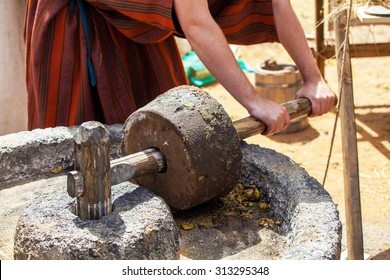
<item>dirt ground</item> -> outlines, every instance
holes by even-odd
[[[359,164],[359,175],[364,248],[365,258],[390,260],[390,141],[390,82],[388,74],[390,67],[390,57],[377,57],[373,58],[352,58],[353,92],[354,96]],[[321,117],[309,119],[309,127],[296,133],[275,135],[270,137],[256,136],[249,138],[247,142],[273,149],[288,156],[307,170],[309,174],[322,183],[324,179],[327,161],[329,155],[332,135],[336,113],[332,112]],[[340,212],[340,218],[343,224],[343,233],[342,250],[346,250],[347,245],[345,215],[343,167],[343,153],[341,143],[340,121],[338,121],[333,150],[330,160],[330,164],[324,187],[330,193]],[[270,58],[274,59],[279,63],[290,63],[291,59],[279,44],[265,44],[260,46],[239,47],[240,58],[253,69],[261,62]],[[353,42],[390,42],[390,26],[369,26],[357,27],[350,31]],[[217,83],[206,87],[209,92],[221,102],[234,120],[246,116],[247,112]],[[312,34],[314,25],[312,1],[303,5],[303,1],[296,0],[292,2],[307,34]],[[332,90],[337,94],[339,93],[337,77],[336,59],[326,60],[325,77]],[[254,83],[255,74],[248,74],[248,78]]]
[[[367,258],[376,259],[390,259],[390,142],[390,82],[388,73],[390,68],[390,57],[378,57],[374,58],[361,58],[352,60],[354,93],[359,163],[361,207],[362,214],[364,249]],[[247,142],[273,149],[288,156],[307,170],[309,174],[322,183],[329,153],[335,116],[335,112],[316,118],[310,118],[309,127],[296,133],[278,135],[267,137],[259,135],[246,139]],[[343,233],[342,250],[346,249],[346,240],[343,166],[340,124],[338,123],[333,151],[331,157],[329,170],[324,187],[330,193],[340,212],[340,218],[343,224]],[[239,47],[240,57],[253,69],[266,59],[273,58],[279,63],[288,63],[292,61],[279,44],[264,44],[259,46]],[[247,116],[246,112],[217,82],[204,88],[223,104],[233,120]],[[293,4],[306,32],[310,34],[314,34],[314,1],[293,0]],[[366,27],[354,35],[354,39],[363,41],[368,40],[373,40],[377,42],[383,39],[390,41],[389,26]],[[338,94],[338,85],[335,59],[326,61],[326,71],[325,76],[331,88]],[[0,252],[0,259],[6,259],[10,257],[8,252]],[[254,74],[248,74],[248,78],[254,83]],[[20,189],[20,195],[28,195],[22,193],[26,190]],[[0,231],[7,231],[7,224]]]
[[[368,257],[373,257],[379,254],[381,258],[390,259],[390,186],[389,182],[390,170],[390,101],[389,80],[383,69],[390,69],[390,59],[361,59],[353,61],[354,73],[354,84],[355,108],[359,165],[361,206],[363,229],[364,250]],[[308,127],[296,133],[283,134],[267,137],[259,135],[246,139],[247,143],[252,143],[275,150],[286,155],[307,170],[309,174],[322,183],[330,150],[332,134],[336,113],[332,112],[326,115],[316,118],[310,118]],[[340,218],[343,224],[343,251],[346,247],[345,208],[344,195],[343,164],[340,123],[338,121],[333,150],[330,160],[330,164],[324,187],[330,193],[340,212]],[[221,102],[234,120],[247,116],[246,111],[230,97],[220,85],[216,84],[207,87],[206,90]],[[328,64],[326,70],[330,86],[337,92],[336,71],[335,66]],[[248,74],[249,78],[254,79],[254,74]],[[249,50],[255,52],[258,50]]]

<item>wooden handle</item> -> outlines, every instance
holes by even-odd
[[[266,129],[266,125],[261,121],[251,116],[232,122],[235,128],[240,139],[244,139],[255,135],[263,133]],[[301,98],[293,100],[280,104],[286,108],[290,116],[291,120],[297,119],[302,116],[306,116],[310,114],[311,110],[311,104],[309,100],[305,98]]]
[[[105,176],[110,179],[110,190],[112,185],[114,185],[148,174],[162,172],[166,171],[166,161],[164,156],[158,149],[150,148],[150,149],[116,159],[110,161],[110,176]],[[81,171],[74,170],[68,173],[67,184],[68,194],[72,197],[81,197],[84,195],[85,191],[84,177]],[[93,174],[97,172],[89,172]]]
[[[153,148],[134,154],[133,154],[117,159],[111,161],[111,183],[112,185],[144,175],[163,171],[166,167],[166,163],[164,155],[158,150]],[[264,132],[267,126],[262,122],[253,117],[250,116],[232,123],[234,126],[240,139],[244,139],[251,136]],[[301,98],[284,103],[281,105],[285,106],[292,120],[304,115],[308,115],[311,111],[311,105],[309,100],[305,98]]]
[[[164,155],[157,149],[152,148],[141,152],[133,154],[117,159],[111,161],[111,183],[112,185],[141,176],[152,173],[162,172],[166,167],[166,161]],[[265,124],[259,120],[258,120],[250,116],[233,123],[238,135],[241,140],[251,136],[264,132],[266,128]],[[302,116],[310,114],[311,110],[311,105],[309,100],[305,98],[301,98],[284,103],[281,105],[285,106],[292,120]]]
[[[165,157],[157,148],[151,148],[146,150],[133,154],[128,155],[111,161],[111,185],[119,184],[119,183],[148,174],[163,172],[166,170],[166,161]]]

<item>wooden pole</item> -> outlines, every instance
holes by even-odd
[[[345,201],[346,223],[347,246],[348,252],[348,259],[353,260],[364,260],[362,226],[360,197],[359,176],[358,157],[355,120],[351,62],[348,45],[345,39],[349,40],[345,31],[346,23],[346,12],[344,9],[335,19],[337,65],[339,82],[342,92],[340,99],[340,116],[343,158],[344,176],[344,191]],[[341,71],[344,65],[344,69],[343,74]],[[344,56],[343,55],[344,48],[346,48]]]
[[[242,119],[235,121],[233,124],[240,139],[244,139],[253,136],[263,133],[266,129],[266,125],[261,121],[251,116],[249,116]],[[293,100],[280,104],[286,108],[291,120],[295,120],[303,116],[308,116],[311,112],[311,104],[309,100],[305,98],[301,98]]]
[[[324,48],[324,25],[323,21],[324,17],[324,13],[323,0],[316,0],[315,5],[315,24],[316,35],[315,39],[316,45],[316,52],[315,57],[317,64],[318,67],[323,77],[325,77],[325,59],[321,54],[321,53]]]
[[[79,216],[88,219],[92,219],[91,215],[99,218],[110,209],[95,210],[96,214],[87,213],[87,209],[97,208],[99,204],[108,207],[110,194],[109,190],[110,186],[124,182],[147,174],[151,174],[165,171],[167,167],[165,157],[157,148],[152,148],[133,154],[109,161],[109,144],[108,133],[100,123],[94,122],[88,122],[82,124],[74,136],[75,142],[75,170],[68,173],[67,182],[67,188],[68,194],[72,197],[77,197],[78,213]],[[264,132],[266,128],[265,124],[251,116],[233,122],[233,124],[240,139],[244,139]],[[306,115],[311,113],[311,105],[309,100],[305,98],[298,98],[300,99],[291,100],[282,104],[287,110],[292,121]],[[104,200],[99,199],[102,196]]]

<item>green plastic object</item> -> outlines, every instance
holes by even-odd
[[[188,79],[191,85],[195,85],[200,87],[214,82],[216,81],[215,77],[211,74],[205,66],[198,57],[194,51],[182,56],[183,65]],[[240,59],[237,59],[237,61],[243,71],[250,73],[253,73],[254,71],[248,68],[246,64]]]

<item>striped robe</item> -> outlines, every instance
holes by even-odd
[[[174,36],[183,36],[181,29],[173,10],[173,0],[28,0],[24,35],[26,46],[26,77],[28,97],[28,129],[61,126],[68,126],[80,124],[85,121],[94,120],[107,124],[123,123],[130,114],[170,88],[188,83]],[[272,13],[272,0],[210,0],[209,4],[212,15],[223,31],[229,43],[245,45],[278,41]]]

